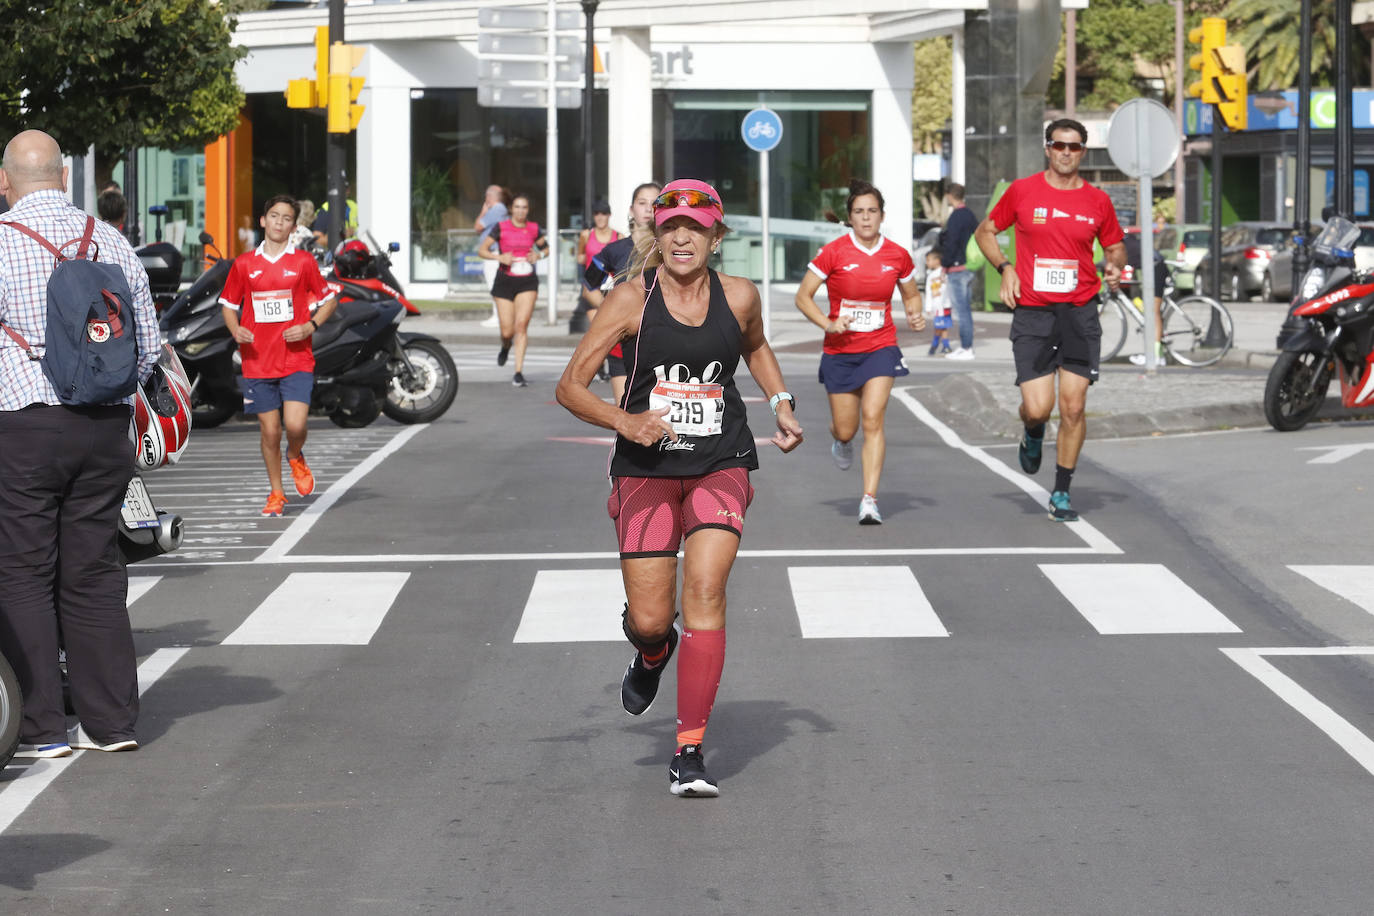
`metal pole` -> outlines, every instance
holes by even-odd
[[[329,228],[328,235],[330,251],[334,251],[342,239],[345,223],[346,198],[344,189],[345,181],[346,151],[345,142],[348,135],[326,131],[327,146],[326,151],[327,195],[329,218]],[[345,41],[344,0],[329,0],[329,40],[331,46]]]
[[[1157,354],[1155,345],[1156,319],[1153,306],[1155,283],[1153,221],[1151,217],[1152,199],[1152,178],[1147,172],[1138,179],[1138,222],[1140,229],[1141,273],[1139,285],[1144,321],[1144,346],[1146,375],[1154,375],[1157,370]],[[1137,105],[1135,109],[1137,158],[1140,163],[1147,163],[1149,151],[1145,106]]]
[[[1221,274],[1220,251],[1222,195],[1221,115],[1218,106],[1213,105],[1212,110],[1211,190],[1211,200],[1208,285],[1207,292],[1222,299],[1220,281]]]
[[[1176,125],[1180,137],[1184,137],[1184,102],[1186,94],[1185,81],[1184,46],[1184,19],[1183,0],[1175,0],[1175,94],[1174,105]],[[1181,227],[1185,220],[1185,185],[1186,181],[1185,156],[1181,153],[1175,160],[1174,171],[1175,223]]]
[[[595,52],[594,41],[594,17],[600,0],[582,0],[581,4],[585,21],[585,39],[584,84],[581,111],[581,130],[584,149],[584,205],[583,210],[584,228],[591,228],[593,219],[592,208],[594,201],[595,173],[595,160],[592,105],[593,101]]]
[[[549,244],[548,291],[547,319],[550,325],[556,324],[559,280],[559,268],[561,240],[558,233],[558,145],[556,72],[557,68],[557,9],[556,0],[547,0],[547,81],[546,136],[547,239]]]
[[[760,152],[760,159],[761,195],[760,194],[763,256],[761,300],[763,328],[765,339],[771,338],[771,319],[770,296],[771,270],[771,243],[769,225],[770,197],[769,152]]]
[[[1312,41],[1311,0],[1301,0],[1301,11],[1299,19],[1299,64],[1298,123],[1296,157],[1296,177],[1294,223],[1295,234],[1301,241],[1295,248],[1293,255],[1293,278],[1292,287],[1296,299],[1309,265],[1310,223],[1310,145],[1311,45]]]
[[[1065,12],[1065,112],[1067,117],[1074,118],[1076,107],[1076,10],[1070,9]]]
[[[1335,0],[1336,47],[1335,52],[1335,102],[1336,112],[1334,168],[1335,172],[1335,204],[1339,215],[1354,220],[1353,102],[1351,49],[1352,39],[1352,0]]]

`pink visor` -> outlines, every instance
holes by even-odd
[[[723,208],[719,195],[711,185],[695,179],[679,179],[668,183],[654,202],[655,227],[676,216],[685,214],[706,228],[723,219]]]

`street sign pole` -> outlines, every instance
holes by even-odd
[[[547,224],[546,230],[550,252],[547,275],[548,299],[547,316],[549,325],[556,325],[559,281],[560,241],[558,233],[558,139],[557,116],[557,0],[548,0],[547,9],[548,42],[547,55],[548,82],[546,114],[546,150]]]
[[[1153,177],[1164,174],[1177,159],[1181,148],[1181,137],[1172,114],[1158,101],[1139,98],[1127,101],[1116,110],[1109,122],[1107,148],[1112,161],[1126,176],[1138,179],[1137,223],[1140,230],[1141,261],[1139,283],[1144,321],[1144,355],[1147,374],[1153,375],[1159,363],[1155,344],[1158,320],[1154,311],[1155,268],[1152,209]]]
[[[761,184],[760,202],[761,206],[761,238],[763,253],[761,302],[764,334],[766,340],[771,340],[771,302],[770,287],[771,283],[770,207],[770,193],[769,152],[759,152]]]
[[[761,107],[747,113],[741,125],[741,135],[747,147],[759,153],[761,236],[762,251],[761,294],[762,321],[765,338],[769,339],[771,332],[771,239],[769,223],[770,193],[769,152],[780,143],[783,131],[782,122],[778,115],[770,109]]]

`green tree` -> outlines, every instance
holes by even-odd
[[[1251,77],[1250,91],[1280,90],[1297,86],[1299,71],[1299,34],[1297,16],[1299,11],[1297,0],[1232,0],[1219,15],[1227,20],[1229,27],[1228,41],[1245,46]],[[1314,86],[1333,87],[1337,43],[1334,0],[1312,0],[1312,48],[1311,71]],[[1363,69],[1365,58],[1355,46],[1350,57],[1357,72]],[[1359,31],[1351,28],[1353,44]]]
[[[101,155],[114,155],[135,145],[171,148],[205,144],[235,127],[244,98],[232,68],[247,50],[230,44],[237,12],[266,6],[262,0],[11,0],[0,23],[0,134],[7,136],[32,127],[49,132],[67,153],[81,153],[93,145]]]
[[[1158,68],[1171,72],[1174,55],[1174,12],[1172,4],[1147,2],[1143,0],[1095,0],[1088,8],[1077,13],[1077,66],[1082,73],[1093,77],[1092,88],[1079,99],[1079,105],[1086,109],[1107,109],[1143,94],[1140,72],[1143,67]]]
[[[916,78],[912,99],[913,153],[938,153],[941,148],[941,135],[952,115],[951,97],[952,79],[952,50],[950,40],[945,36],[914,42],[914,58]]]

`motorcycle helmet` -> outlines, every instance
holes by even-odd
[[[157,364],[148,381],[137,388],[130,432],[134,445],[134,463],[137,470],[148,470],[177,463],[187,444],[191,427],[191,386],[181,362],[170,345],[164,344]]]
[[[334,258],[335,271],[341,278],[350,279],[360,279],[365,277],[368,268],[371,264],[373,255],[365,243],[357,239],[349,239],[341,242],[335,251]]]

